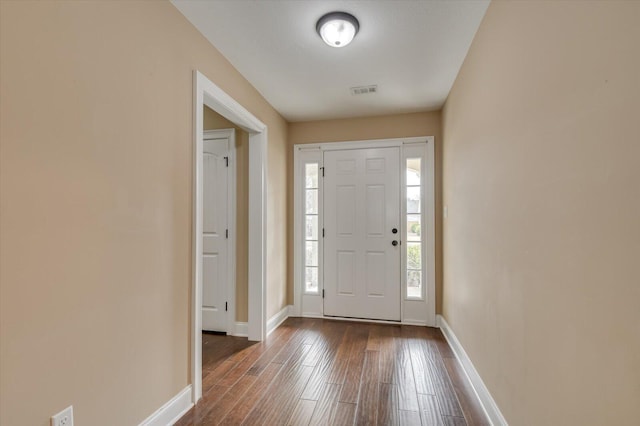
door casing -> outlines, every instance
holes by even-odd
[[[322,164],[322,153],[326,150],[395,147],[401,147],[401,159],[405,158],[403,152],[412,150],[419,146],[424,146],[424,193],[425,205],[424,220],[431,237],[425,241],[426,265],[425,300],[410,300],[405,297],[405,289],[401,289],[401,324],[436,327],[435,274],[435,153],[433,136],[419,137],[306,144],[297,144],[293,146],[294,152],[294,304],[291,310],[291,316],[314,317],[324,318],[321,291],[319,295],[309,295],[304,293],[303,264],[304,213],[302,209],[303,188],[301,168],[305,158],[314,158]],[[341,318],[345,320],[390,323],[383,320],[368,320]],[[333,319],[337,317],[326,317]]]
[[[192,251],[192,273],[190,323],[191,334],[190,338],[192,402],[197,403],[202,396],[202,318],[201,314],[202,296],[202,240],[198,237],[202,232],[203,218],[202,214],[203,186],[202,152],[203,144],[204,106],[207,106],[249,134],[249,172],[248,181],[249,189],[248,234],[249,238],[248,263],[248,340],[261,341],[266,337],[266,291],[267,205],[267,126],[198,70],[193,70],[193,152]]]

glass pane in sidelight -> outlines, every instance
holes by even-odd
[[[305,236],[305,240],[318,240],[318,215],[306,215]]]
[[[305,165],[305,188],[318,188],[318,163],[309,163]]]
[[[421,187],[406,187],[407,205],[407,213],[420,213],[420,207]]]
[[[305,213],[310,214],[318,214],[318,189],[307,189],[305,196],[306,200],[305,201]]]
[[[318,266],[318,241],[306,241],[305,266]]]
[[[421,158],[408,158],[406,161],[406,186],[417,186],[421,185]]]
[[[407,245],[407,269],[421,269],[421,263],[422,259],[421,252],[421,243],[413,243],[409,242]]]
[[[421,271],[415,270],[407,270],[407,298],[422,298],[422,292]]]
[[[305,270],[305,292],[318,292],[318,267],[306,267]]]
[[[409,214],[407,217],[406,230],[407,228],[407,241],[421,241],[422,239],[421,217],[419,214],[415,215]]]

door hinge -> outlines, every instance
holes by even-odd
[[[325,230],[323,227],[322,232],[322,236],[324,239],[325,235]]]
[[[323,288],[322,293],[322,297],[324,300],[325,296],[325,291]]]
[[[229,157],[227,156],[224,157],[226,163],[226,167],[229,167]]]
[[[325,167],[320,167],[320,168],[322,172],[322,177],[326,176],[325,175]]]
[[[228,311],[228,302],[225,302],[225,311]]]
[[[225,231],[225,238],[228,239],[229,237],[229,231],[227,228]]]

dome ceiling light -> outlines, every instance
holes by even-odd
[[[359,21],[352,15],[345,12],[331,12],[322,16],[318,21],[316,26],[316,30],[325,43],[330,46],[338,48],[346,46],[353,40],[359,29]]]

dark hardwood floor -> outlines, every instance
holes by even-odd
[[[203,399],[178,422],[177,426],[229,424],[274,425],[489,425],[473,392],[463,379],[464,373],[440,331],[432,328],[347,322],[290,317],[263,342],[253,343],[244,338],[203,334]]]

